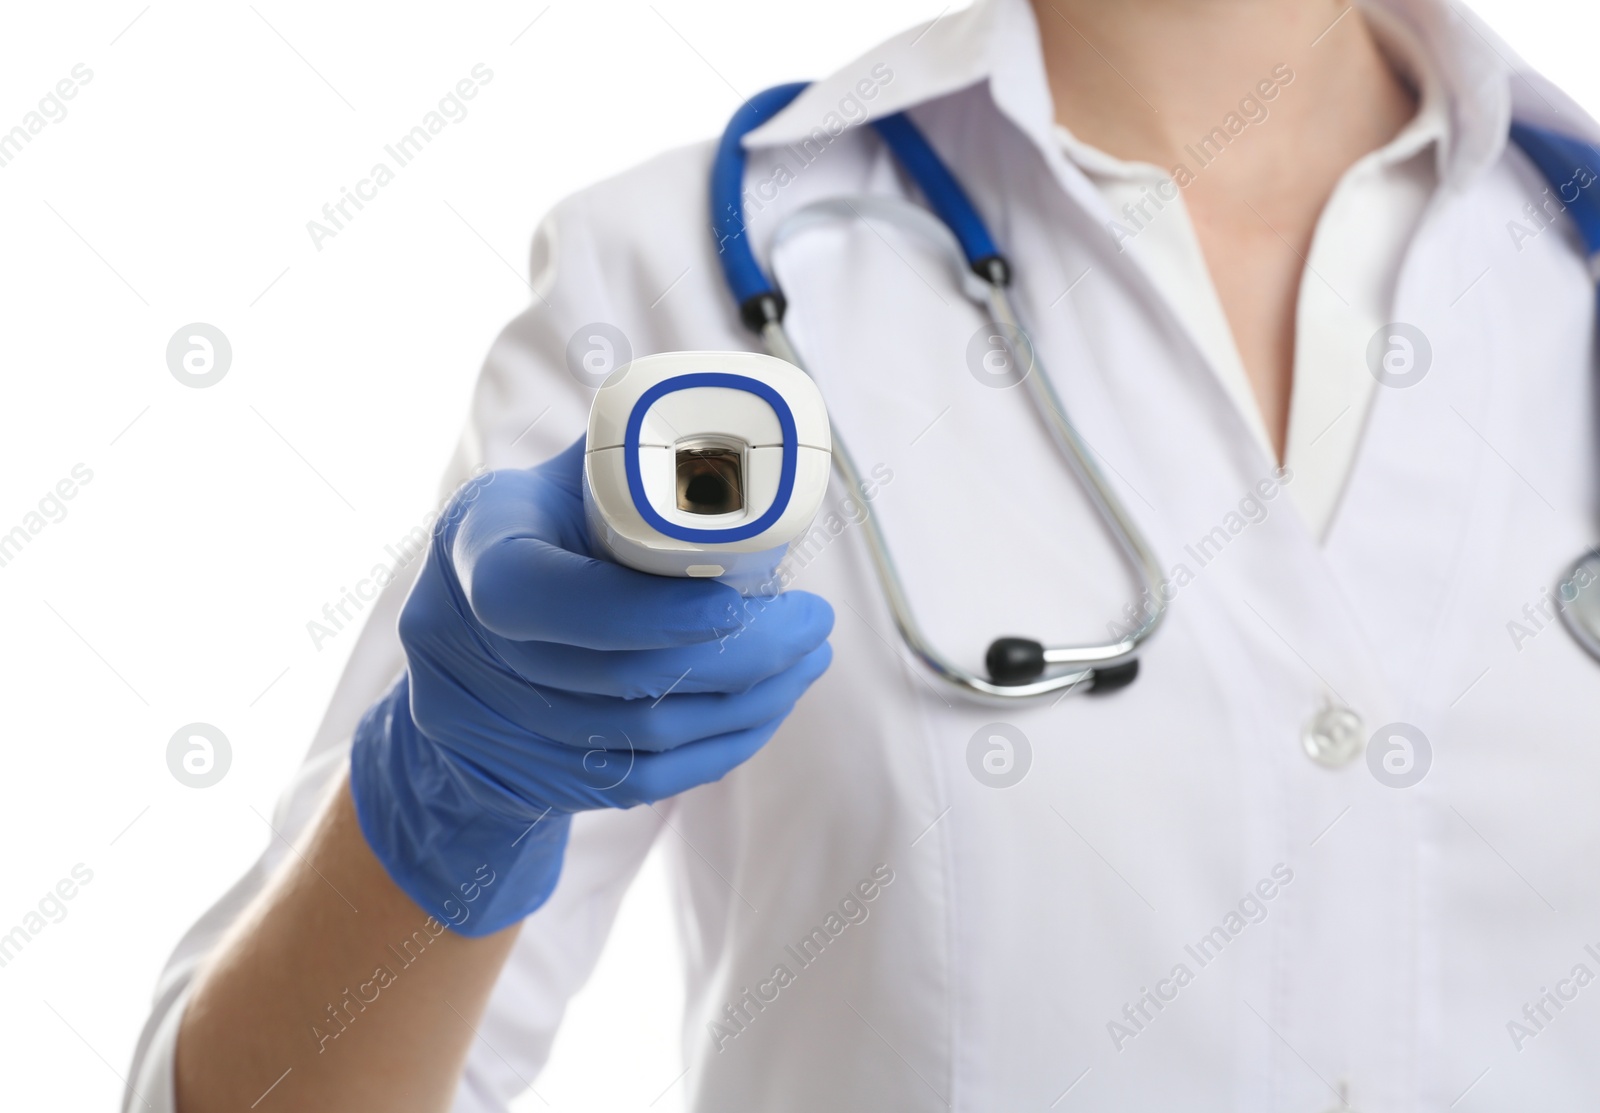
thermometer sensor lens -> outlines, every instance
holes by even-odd
[[[743,509],[742,454],[736,450],[720,447],[703,447],[685,446],[676,451],[676,500],[678,509],[699,515],[717,515],[737,512]]]

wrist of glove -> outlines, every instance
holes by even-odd
[[[445,755],[416,728],[411,714],[409,677],[404,676],[367,712],[352,738],[351,789],[362,833],[389,875],[421,908],[462,935],[484,935],[521,920],[545,902],[558,880],[571,817],[510,800]]]
[[[352,739],[351,788],[363,834],[393,880],[423,908],[465,936],[488,934],[521,920],[547,900],[559,877],[571,816],[580,811],[650,803],[719,779],[761,748],[830,661],[831,608],[804,591],[749,601],[719,582],[651,576],[593,557],[582,509],[582,441],[535,469],[489,472],[461,488],[441,517],[399,623],[407,673],[363,718]]]

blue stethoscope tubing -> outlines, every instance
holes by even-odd
[[[988,676],[980,676],[945,657],[922,632],[876,514],[863,503],[865,537],[896,626],[909,649],[932,672],[966,694],[983,699],[1013,700],[1073,689],[1104,693],[1125,686],[1137,676],[1139,647],[1157,629],[1166,609],[1159,562],[1126,507],[1102,474],[1087,443],[1079,435],[1020,325],[1010,294],[1011,267],[960,184],[907,114],[897,113],[873,121],[873,127],[930,208],[955,239],[968,268],[977,279],[996,337],[1002,342],[1054,444],[1081,483],[1143,588],[1136,626],[1116,641],[1097,644],[1047,647],[1029,638],[1003,637],[990,644],[985,660]],[[787,106],[806,86],[806,82],[776,86],[752,97],[735,112],[718,145],[711,172],[710,207],[724,277],[745,325],[760,335],[769,353],[809,371],[783,325],[787,306],[783,293],[760,267],[744,227],[743,190],[746,165],[743,137]],[[833,463],[851,491],[866,490],[860,472],[837,429],[833,437]]]

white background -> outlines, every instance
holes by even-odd
[[[304,751],[355,637],[349,630],[316,649],[306,626],[436,502],[435,484],[459,431],[479,361],[499,328],[525,305],[528,238],[538,218],[561,196],[667,148],[715,134],[740,98],[770,84],[825,73],[897,29],[943,11],[940,0],[492,2],[458,8],[294,3],[8,5],[0,14],[0,131],[8,130],[80,62],[94,78],[0,174],[0,534],[11,529],[80,462],[94,478],[0,575],[0,674],[7,760],[0,781],[0,934],[81,862],[94,878],[0,975],[0,1102],[9,1108],[115,1109],[158,969],[183,930],[248,866],[271,836],[263,821]],[[648,865],[592,983],[574,1004],[538,1094],[560,1111],[676,1108],[678,974],[661,873]],[[1508,41],[1593,111],[1600,106],[1600,10],[1568,0],[1494,0],[1476,5]],[[319,252],[304,227],[479,62],[495,75],[455,122]],[[229,374],[208,390],[179,385],[164,363],[169,336],[195,320],[219,326],[234,348]],[[231,742],[233,766],[214,788],[186,789],[167,772],[167,739],[194,720],[217,725]]]

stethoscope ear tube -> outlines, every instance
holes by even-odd
[[[806,88],[808,83],[798,82],[773,87],[754,96],[735,112],[720,140],[712,165],[710,197],[711,225],[717,240],[719,263],[745,326],[758,333],[768,322],[781,322],[786,306],[781,293],[761,269],[746,231],[743,209],[743,184],[747,159],[742,145],[743,137],[778,113]]]
[[[736,111],[719,140],[712,168],[710,198],[712,226],[718,242],[719,262],[746,326],[758,333],[769,322],[782,320],[787,305],[780,290],[761,269],[746,231],[743,210],[743,184],[747,162],[742,139],[788,106],[809,84],[798,82],[776,86],[755,95]],[[995,286],[1009,285],[1010,268],[968,196],[911,119],[903,111],[873,121],[873,126],[897,161],[923,193],[933,211],[957,239],[970,270]]]
[[[876,120],[873,125],[902,168],[916,184],[935,213],[957,240],[969,267],[982,278],[997,286],[1009,285],[1010,268],[968,196],[926,139],[905,113],[901,112]]]

